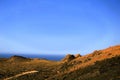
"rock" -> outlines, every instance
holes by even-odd
[[[75,57],[75,58],[82,57],[80,54],[76,54]]]
[[[72,60],[75,59],[75,56],[71,54],[69,54],[65,56],[66,57],[61,60],[67,62]]]

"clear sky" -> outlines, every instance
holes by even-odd
[[[70,53],[74,54],[79,53],[84,54],[89,53],[93,51],[98,49],[102,49],[107,47],[120,44],[120,0],[0,0],[0,52],[13,53],[23,53],[50,54],[65,54]]]

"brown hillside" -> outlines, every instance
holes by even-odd
[[[43,59],[35,58],[36,59],[31,59],[20,56],[13,56],[7,59],[0,59],[0,80],[107,80],[120,80],[120,45],[118,45],[116,46],[110,47],[106,49],[101,50],[97,50],[90,54],[84,55],[86,56],[81,56],[80,54],[74,55],[69,54],[64,57],[61,61],[51,61]]]
[[[76,69],[82,68],[88,66],[88,65],[92,65],[95,63],[93,62],[99,61],[110,58],[120,55],[120,45],[115,46],[111,47],[110,47],[106,49],[101,50],[97,50],[90,54],[88,54],[84,56],[77,58],[74,59],[70,62],[66,64],[71,65],[70,68],[69,72],[70,71],[72,71],[73,70],[74,71]]]
[[[113,62],[106,62],[104,66],[108,64],[110,64],[107,66],[109,67],[104,68],[107,69],[107,68],[110,69],[108,68],[112,66],[109,66],[110,65],[112,65],[116,67],[114,70],[110,71],[114,73],[115,71],[118,72],[119,72],[120,65],[119,61],[120,63],[120,57],[119,57],[115,60],[117,60],[116,62],[111,60],[113,59],[111,58],[116,58],[118,56],[120,56],[120,45],[118,45],[116,46],[110,47],[106,49],[102,50],[97,50],[90,54],[77,58],[74,59],[69,62],[66,63],[66,62],[62,65],[60,69],[61,69],[61,74],[56,75],[55,79],[56,78],[58,77],[61,78],[57,80],[63,80],[61,79],[68,80],[70,79],[69,77],[71,77],[71,79],[72,80],[72,78],[76,75],[79,76],[80,76],[80,74],[78,75],[78,70],[79,71],[83,70],[86,69],[84,70],[90,69],[87,67],[91,66],[89,67],[94,66],[96,66],[96,62],[103,62],[103,63],[100,63],[102,64],[98,66],[104,65],[104,60],[110,60]],[[98,71],[95,70],[96,72],[93,71],[91,74],[91,72],[86,75],[86,74],[83,76],[82,77],[81,79],[76,79],[79,80],[86,80],[84,76],[86,76],[87,78],[89,77],[93,77],[97,75],[101,76],[100,75],[99,69]],[[104,79],[101,80],[106,80],[104,76]],[[87,79],[89,80],[93,80],[94,79]],[[94,70],[94,69],[91,69],[91,71]],[[111,73],[110,73],[111,76],[113,74]],[[75,73],[72,75],[70,74]],[[49,80],[52,79],[51,77]],[[118,64],[117,66],[115,65]],[[106,75],[108,74],[107,72]],[[117,62],[119,63],[116,63]],[[114,64],[115,63],[117,64]],[[65,75],[67,76],[64,76]],[[72,76],[69,76],[70,75]],[[67,77],[68,76],[68,79]],[[80,72],[81,73],[80,71],[79,74]]]

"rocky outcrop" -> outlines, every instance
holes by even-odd
[[[77,55],[76,53],[75,58],[82,57],[82,55],[78,54]]]
[[[66,57],[62,59],[62,61],[67,62],[72,60],[75,59],[75,56],[71,54],[69,54],[65,56]]]

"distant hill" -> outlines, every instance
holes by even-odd
[[[0,58],[11,58],[9,57],[16,55],[16,56],[20,55],[18,56],[23,56],[29,58],[45,58],[45,59],[58,61],[62,59],[62,57],[63,59],[65,55],[61,54],[60,55],[48,54],[36,54],[32,53],[34,54],[30,53],[31,54],[26,53],[22,54],[24,53],[16,53],[18,54],[12,53],[0,53]]]
[[[90,54],[84,55],[86,56],[82,56],[79,54],[75,55],[69,54],[65,56],[66,57],[59,61],[53,61],[42,59],[37,58],[33,59],[26,58],[21,56],[13,56],[9,58],[4,58],[0,59],[0,80],[120,80],[120,45],[116,45],[118,46],[114,46],[101,50],[96,50]]]
[[[11,63],[11,61],[15,62],[16,61],[22,62],[27,60],[31,60],[31,59],[24,57],[15,55],[11,57],[7,60],[10,61]]]

